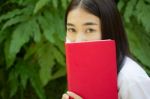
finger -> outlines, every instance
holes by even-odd
[[[78,99],[82,99],[80,96],[72,92],[68,91],[67,94],[73,98]]]
[[[63,94],[62,97],[62,99],[69,99],[69,96],[67,94]]]

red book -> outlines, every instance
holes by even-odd
[[[65,43],[66,51],[66,58],[67,70],[68,90],[74,92],[79,95],[84,99],[118,99],[117,84],[117,73],[116,56],[116,52],[115,41],[113,40],[98,40],[100,41],[85,42],[69,43]]]

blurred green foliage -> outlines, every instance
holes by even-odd
[[[150,8],[150,0],[119,0],[118,7],[119,8],[122,15],[124,19],[125,23],[126,30],[128,37],[131,51],[133,55],[137,60],[143,67],[147,72],[150,75],[150,42],[150,12],[149,14]]]
[[[0,99],[61,99],[61,95],[65,92],[66,88],[66,80],[65,61],[64,40],[65,36],[64,25],[64,14],[67,6],[70,0],[2,0],[0,3]],[[127,31],[130,44],[131,51],[139,63],[143,66],[146,71],[150,74],[150,66],[149,62],[150,52],[149,54],[150,46],[150,10],[150,0],[118,0],[118,6],[125,22],[126,31]]]
[[[56,99],[60,98],[62,93],[65,91],[66,85],[65,81],[66,81],[65,75],[66,75],[65,69],[64,36],[65,38],[64,25],[64,13],[67,6],[69,0],[12,0],[8,0],[0,3],[0,75],[1,73],[0,82],[0,99],[27,99]]]

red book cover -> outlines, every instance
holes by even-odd
[[[79,95],[84,99],[118,99],[117,84],[117,73],[116,56],[116,52],[115,41],[113,40],[98,40],[100,41],[85,42],[69,43],[65,43],[66,53],[67,74],[68,86],[68,90],[74,92]]]

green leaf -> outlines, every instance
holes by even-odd
[[[5,39],[6,41],[6,37],[7,39],[9,35],[7,34],[10,33],[6,30],[7,31],[0,31],[0,45]]]
[[[53,44],[56,45],[61,53],[64,55],[65,55],[65,48],[64,43],[65,45],[64,40],[65,37],[60,37],[59,34],[56,34],[54,35],[56,43]],[[63,39],[63,40],[62,41],[62,39]]]
[[[34,15],[36,13],[46,5],[49,1],[50,0],[39,0],[36,4],[34,11]]]
[[[46,96],[45,96],[43,87],[39,76],[38,75],[38,71],[36,70],[37,68],[37,66],[35,66],[31,65],[30,68],[31,68],[30,71],[31,69],[30,73],[31,77],[30,75],[30,81],[32,85],[35,90],[36,94],[38,95],[39,99],[46,99]]]
[[[22,13],[19,9],[15,9],[15,10],[9,12],[1,16],[0,17],[0,23],[4,20],[10,19],[11,18]]]
[[[58,0],[52,0],[52,3],[55,8],[59,7],[58,6]]]
[[[33,4],[34,4],[38,1],[36,0],[11,0],[11,2],[12,2],[19,5],[23,6],[27,6]]]
[[[51,74],[51,70],[55,63],[54,61],[54,57],[52,52],[53,46],[52,46],[48,44],[45,44],[43,45],[39,48],[37,54],[38,52],[38,61],[40,65],[40,78],[42,82],[42,85],[45,86],[48,82],[50,80]]]
[[[16,57],[15,56],[11,56],[9,53],[10,45],[10,39],[8,39],[5,43],[4,47],[5,57],[6,64],[7,68],[10,68],[13,64],[15,60]]]
[[[36,20],[36,18],[33,19],[31,24],[33,24],[31,26],[33,35],[34,41],[38,43],[39,42],[41,41],[41,33],[39,25]]]
[[[65,62],[64,57],[62,54],[63,53],[59,53],[61,52],[55,47],[53,47],[53,54],[58,63],[59,63],[63,66],[65,66]]]
[[[67,0],[61,0],[62,7],[66,9],[67,5]]]
[[[27,82],[30,77],[30,70],[28,70],[28,66],[30,66],[28,64],[21,61],[19,61],[16,66],[16,70],[18,73],[19,74],[21,83],[24,89],[25,90],[27,83]]]
[[[44,95],[44,91],[41,85],[41,83],[39,83],[39,80],[35,78],[32,78],[31,81],[31,83],[33,87],[35,90],[35,91],[37,94],[39,98],[40,99],[46,99],[46,96]]]
[[[21,84],[23,85],[24,89],[25,89],[27,82],[28,78],[30,81],[30,82],[35,90],[36,93],[39,98],[40,99],[46,99],[46,96],[45,96],[43,88],[38,74],[38,65],[36,65],[32,63],[30,63],[23,61],[19,60],[21,61],[18,61],[17,65],[15,67],[15,73],[17,73],[21,80]]]
[[[33,57],[34,59],[33,54],[35,54],[37,50],[38,49],[34,43],[32,44],[28,47],[28,48],[26,53],[24,57],[24,61],[25,60],[33,59]]]
[[[24,15],[20,16],[17,16],[13,18],[12,18],[5,23],[2,28],[2,30],[6,29],[8,27],[13,25],[24,21],[27,20],[28,17]]]
[[[30,38],[32,35],[32,29],[30,25],[33,25],[29,22],[25,22],[27,23],[23,23],[18,26],[14,31],[13,33],[11,42],[10,47],[10,55],[13,57],[17,56],[16,55],[20,50],[23,45],[28,42]]]
[[[12,38],[11,44],[10,47],[10,55],[14,56],[19,52],[21,47],[30,40],[30,37],[34,37],[34,39],[36,42],[40,42],[41,38],[41,35],[40,30],[38,26],[38,24],[37,24],[35,19],[31,19],[33,20],[28,21],[25,23],[20,24],[13,33]]]
[[[125,20],[126,22],[130,22],[130,17],[133,15],[134,11],[135,8],[134,8],[136,4],[137,0],[132,0],[128,1],[128,2],[127,6],[129,7],[126,7],[125,14],[124,13]]]
[[[59,36],[61,40],[64,40],[65,34],[64,30],[64,26],[63,26],[64,24],[62,19],[63,17],[61,13],[59,14],[61,15],[57,15],[58,12],[57,11],[49,13],[51,12],[46,10],[47,11],[43,12],[43,16],[39,16],[39,19],[38,20],[40,25],[44,32],[44,35],[49,42],[54,44],[55,43],[56,43],[55,37],[56,35],[55,36],[56,32],[58,34],[57,36]],[[56,19],[58,21],[55,21]],[[55,16],[55,20],[54,19]]]
[[[35,90],[35,91],[37,94],[39,98],[40,99],[46,99],[46,97],[44,93],[44,91],[41,85],[41,83],[39,83],[39,81],[36,77],[31,79],[31,83],[33,87]]]
[[[119,2],[117,6],[120,11],[122,10],[125,5],[125,2],[123,0],[119,0]]]
[[[150,3],[150,0],[144,0],[149,3]]]
[[[150,34],[150,22],[149,17],[150,19],[150,12],[149,14],[150,9],[150,5],[145,4],[144,1],[140,0],[139,1],[136,7],[136,11],[135,16],[137,16],[138,21],[143,24],[143,25],[145,28],[148,34],[149,32]]]
[[[52,75],[51,80],[53,80],[61,77],[66,75],[66,69],[67,68],[64,67],[60,68],[57,72]]]
[[[22,15],[22,17],[23,17],[22,13],[23,14],[26,16],[31,14],[32,12],[31,8],[32,9],[34,8],[32,6],[28,6],[22,9],[15,9],[1,16],[0,17],[0,23],[3,21],[12,19],[13,18],[16,16]],[[20,18],[20,20],[21,20],[21,19]]]
[[[40,16],[38,17],[38,21],[40,25],[40,26],[42,29],[44,33],[45,38],[51,43],[54,43],[55,41],[53,35],[55,27],[54,29],[52,26],[53,25],[49,23],[53,21],[46,20],[46,18],[42,16]],[[51,17],[50,15],[49,17]]]
[[[14,71],[16,70],[14,68],[9,74],[9,79],[8,80],[10,88],[10,98],[16,94],[19,84],[18,81],[18,73]]]
[[[142,31],[144,34],[144,31],[138,23],[136,26],[128,25],[129,26],[127,30],[129,41],[130,39],[130,44],[131,52],[132,52],[134,56],[136,56],[137,59],[141,61],[140,62],[146,66],[149,66],[150,68],[149,62],[150,52],[149,54],[150,44],[149,46],[150,42],[149,40],[150,38],[145,35],[143,35],[141,36]],[[137,29],[138,27],[138,31]]]

